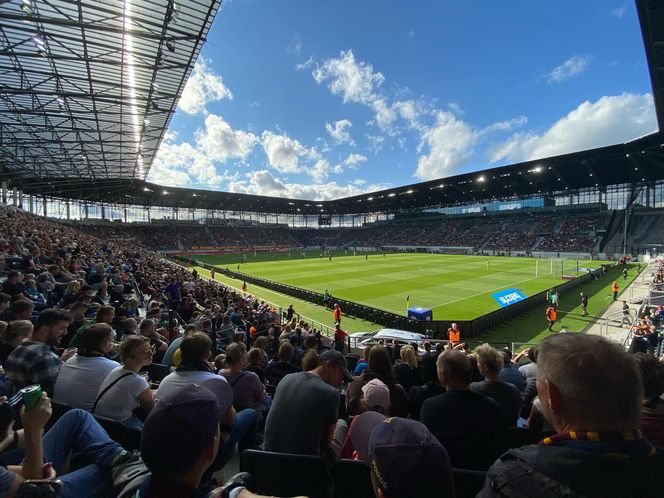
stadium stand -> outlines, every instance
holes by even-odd
[[[0,494],[35,497],[62,485],[62,496],[215,496],[245,498],[254,492],[323,496],[450,497],[452,481],[458,496],[664,496],[662,437],[664,425],[662,330],[664,326],[664,262],[655,256],[664,252],[664,182],[661,131],[621,144],[482,171],[481,183],[474,172],[320,203],[306,200],[164,187],[145,181],[187,78],[221,2],[191,0],[160,3],[135,0],[134,36],[142,61],[133,65],[141,99],[126,99],[126,85],[108,88],[108,81],[124,82],[125,38],[123,2],[89,2],[81,12],[69,11],[75,3],[56,0],[38,6],[26,0],[3,3],[2,20],[6,45],[1,55],[12,68],[1,75],[4,112],[0,113],[0,354],[5,375],[0,380],[0,430]],[[335,351],[321,330],[297,316],[289,319],[271,304],[196,273],[163,257],[196,250],[238,253],[308,248],[448,252],[556,257],[581,253],[624,262],[626,254],[654,256],[648,294],[622,348],[600,337],[582,334],[554,334],[526,353],[501,359],[504,372],[487,366],[485,358],[501,355],[487,344],[475,355],[464,342],[451,349],[445,340],[405,369],[400,363],[401,344],[374,345],[360,357]],[[130,417],[106,418],[48,398],[62,370],[101,356],[118,360],[118,351],[128,353],[100,385],[96,401],[111,387],[135,409]],[[664,123],[664,82],[660,46],[664,37],[661,0],[637,0],[659,127]],[[294,383],[303,382],[318,401],[296,426],[276,415],[280,400],[298,399]],[[311,445],[299,454],[261,451],[260,440],[274,440],[286,426]],[[239,456],[242,471],[219,488],[200,480],[233,455],[236,446],[249,449]],[[168,393],[154,406],[139,399],[167,378],[190,378],[192,383]],[[233,347],[232,387],[219,373],[230,343],[245,344]],[[287,363],[291,372],[265,385],[269,363]],[[108,328],[113,332],[99,348],[91,348],[87,332]],[[141,132],[126,133],[127,116],[144,117]],[[429,376],[409,375],[410,391],[403,390],[404,370],[422,370],[427,363]],[[246,408],[238,398],[250,389],[261,404]],[[168,33],[176,22],[182,33],[175,50]],[[22,50],[27,36],[38,45],[39,54]],[[516,375],[524,391],[509,385],[502,374]],[[349,383],[351,364],[364,365],[364,370]],[[408,396],[420,392],[419,419]],[[50,50],[69,39],[67,55]],[[372,389],[382,390],[381,403],[370,402]],[[338,458],[340,448],[349,449],[353,462]],[[22,403],[32,407],[18,415],[11,411]],[[110,210],[125,221],[109,220]]]

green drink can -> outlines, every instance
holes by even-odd
[[[32,410],[37,404],[41,398],[43,391],[40,385],[34,385],[19,389],[23,397],[24,404],[26,412]]]

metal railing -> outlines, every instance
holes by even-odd
[[[308,324],[314,329],[320,330],[322,334],[328,337],[334,337],[334,329],[331,327],[311,318],[301,314],[295,313],[296,318],[298,322],[301,320]],[[278,315],[281,325],[285,325],[285,312],[284,307],[265,299],[260,298],[260,301],[264,302],[270,306]],[[227,283],[223,283],[213,280],[219,284],[231,289],[241,294],[245,297],[251,295],[251,293]],[[199,278],[210,280],[212,278],[199,274]],[[171,262],[183,268],[188,269],[184,266],[176,262]],[[205,265],[196,261],[196,265],[199,266],[205,267]]]
[[[624,322],[623,317],[623,311],[619,310],[611,313],[605,316],[596,319],[601,322],[600,324],[599,335],[605,338],[608,334],[610,326],[622,327]],[[631,307],[627,315],[629,318],[628,325],[633,325],[635,321],[638,316],[638,312],[632,317],[632,311]],[[619,316],[620,317],[620,321],[615,318]],[[621,325],[614,325],[619,322]]]

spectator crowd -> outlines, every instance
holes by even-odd
[[[467,492],[458,478],[461,469],[484,480],[475,490],[481,496],[663,496],[664,365],[650,354],[629,354],[600,337],[577,334],[556,334],[516,356],[483,343],[473,351],[465,344],[443,345],[380,344],[365,348],[360,355],[346,355],[293,313],[282,316],[268,304],[159,257],[134,241],[102,237],[9,208],[0,208],[0,361],[4,370],[0,406],[19,407],[0,428],[0,496],[17,496],[44,479],[49,486],[58,476],[62,496],[220,497],[255,498],[253,477],[243,472],[218,484],[217,478],[236,452],[259,449],[278,454],[318,456],[330,470],[343,458],[360,461],[375,496],[385,498],[463,496]],[[110,420],[129,433],[140,432],[140,452],[130,452],[104,430]],[[28,393],[38,384],[43,393],[28,407]],[[89,458],[79,466],[69,465],[71,453]],[[298,479],[297,469],[283,479]],[[217,240],[220,227],[209,233]]]

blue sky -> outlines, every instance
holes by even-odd
[[[626,141],[657,129],[646,60],[633,1],[559,1],[555,2],[495,1],[395,1],[224,0],[148,177],[159,184],[319,200],[339,198],[359,193]]]

